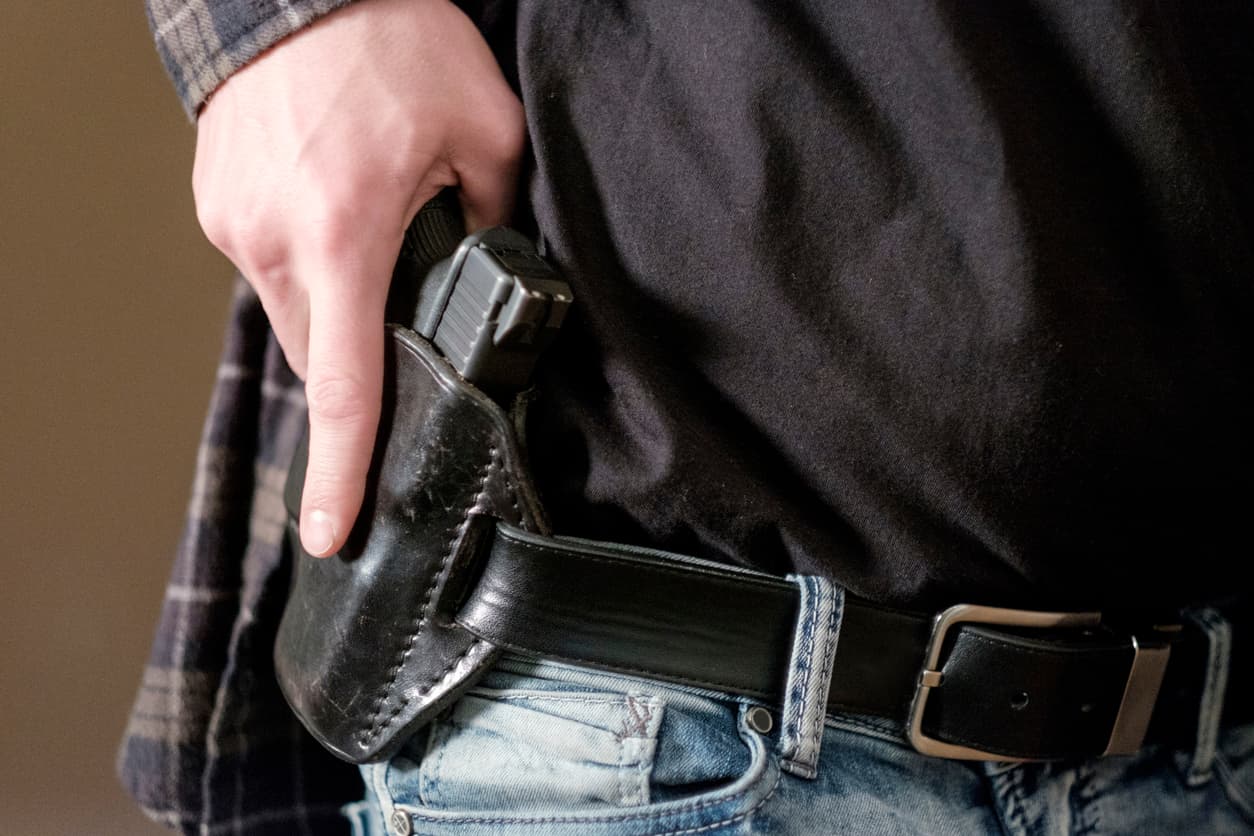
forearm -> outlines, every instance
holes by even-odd
[[[198,0],[146,0],[147,13],[160,56],[189,115],[194,118],[206,99],[232,74],[277,42],[351,0]]]

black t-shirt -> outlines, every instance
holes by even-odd
[[[1254,4],[1093,2],[712,2],[543,0],[517,8],[517,80],[528,113],[536,163],[529,196],[550,255],[575,286],[578,307],[539,376],[541,396],[528,424],[534,470],[558,532],[651,545],[783,572],[823,573],[866,597],[918,608],[967,601],[1006,605],[1139,606],[1218,599],[1231,591],[1249,552],[1246,531],[1251,503],[1250,313],[1254,266]]]

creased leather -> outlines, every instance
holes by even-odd
[[[293,551],[293,584],[276,640],[275,659],[279,684],[291,707],[318,741],[346,761],[361,763],[386,758],[414,731],[472,684],[499,654],[496,648],[453,622],[452,615],[473,572],[477,541],[493,517],[535,532],[544,528],[538,500],[521,465],[523,460],[509,418],[499,406],[464,380],[420,337],[404,327],[388,326],[383,410],[363,508],[342,552],[327,559],[312,558],[301,550],[296,529],[304,471],[303,450],[293,464],[287,491],[289,548]]]

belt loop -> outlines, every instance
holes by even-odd
[[[1184,612],[1184,617],[1200,629],[1206,637],[1208,648],[1204,682],[1199,707],[1194,749],[1186,778],[1189,786],[1198,786],[1210,781],[1221,723],[1228,678],[1231,649],[1231,625],[1216,609],[1204,608]]]
[[[778,748],[782,770],[810,780],[816,776],[832,670],[843,612],[844,590],[821,577],[790,575],[788,579],[799,586],[800,604],[787,681]]]

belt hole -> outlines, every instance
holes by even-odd
[[[1027,692],[1021,690],[1013,693],[1010,698],[1010,707],[1016,711],[1020,711],[1026,708],[1029,703],[1029,696]]]

